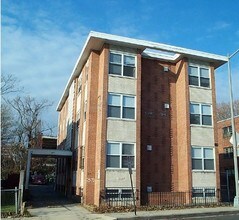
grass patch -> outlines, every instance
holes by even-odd
[[[1,206],[1,213],[10,212],[15,212],[15,205],[3,205],[5,206]]]

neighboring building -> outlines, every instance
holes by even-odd
[[[232,133],[231,119],[225,119],[227,120],[218,121],[217,125],[218,127],[218,149],[219,159],[220,175],[220,179],[221,189],[223,201],[233,201],[235,194],[235,189],[234,168],[233,150],[233,146],[230,142],[230,140]],[[235,126],[236,132],[238,132],[239,134],[239,116],[235,116]]]
[[[57,180],[58,189],[81,196],[85,204],[91,204],[100,205],[101,197],[113,192],[117,193],[119,198],[127,197],[130,192],[130,182],[128,170],[128,160],[132,162],[134,188],[141,205],[147,201],[144,195],[148,192],[183,192],[193,190],[194,195],[204,196],[210,190],[214,192],[220,187],[219,178],[217,152],[215,145],[217,141],[217,127],[215,109],[215,69],[227,62],[227,57],[158,43],[95,32],[91,32],[88,37],[83,49],[70,77],[57,108],[59,112],[58,139],[58,149],[72,149],[73,158],[72,162],[59,158]]]

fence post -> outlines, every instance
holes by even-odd
[[[18,198],[17,194],[18,192],[17,187],[15,187],[15,211],[17,215],[18,211]]]

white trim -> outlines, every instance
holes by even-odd
[[[141,40],[113,35],[104,33],[96,32],[91,31],[88,36],[81,52],[73,69],[70,77],[67,83],[59,102],[57,106],[57,111],[60,111],[65,101],[68,96],[69,88],[73,81],[80,73],[82,69],[92,50],[101,50],[102,46],[106,43],[111,44],[134,48],[143,51],[148,48],[153,49],[170,52],[176,53],[186,57],[191,58],[198,60],[204,60],[208,62],[212,62],[216,68],[222,65],[228,61],[228,57],[194,50],[163,44],[158,43],[149,41]],[[167,60],[170,58],[166,55],[159,55]],[[179,59],[179,57],[177,58],[174,59]]]
[[[201,159],[202,161],[202,169],[193,169],[192,167],[192,172],[205,172],[203,173],[214,172],[212,173],[216,172],[216,168],[215,157],[216,159],[215,155],[215,151],[214,147],[206,146],[202,146],[192,145],[191,147],[191,151],[194,148],[200,148],[201,152],[201,157],[193,157],[191,153],[191,157],[192,161],[194,159]],[[211,160],[213,159],[213,166],[214,164],[213,170],[208,170],[204,168],[204,161],[205,159],[209,159]],[[207,149],[212,149],[213,151],[213,158],[206,158],[204,156],[204,151],[205,147]]]
[[[194,102],[190,102],[190,108],[191,108],[191,104],[194,105],[199,105],[200,122],[200,124],[191,124],[191,123],[190,121],[190,126],[194,126],[207,127],[212,127],[213,129],[214,123],[213,118],[213,114],[212,103],[208,103]],[[206,125],[202,124],[202,115],[203,117],[202,110],[202,106],[205,106],[206,105],[211,107],[210,111],[211,109],[211,120],[212,124],[210,125]],[[191,113],[191,109],[190,110],[190,116],[191,114],[194,115],[196,114]]]
[[[134,156],[134,167],[132,167],[132,170],[136,170],[136,143],[134,142],[128,142],[116,141],[112,141],[108,140],[106,143],[106,164],[105,169],[108,170],[128,170],[128,167],[122,167],[122,159],[123,155],[122,152],[122,148],[123,144],[128,144],[133,145],[134,153],[133,158]],[[121,167],[107,167],[107,158],[108,154],[109,156],[113,155],[111,156],[118,156],[120,157],[119,166]],[[119,154],[109,154],[107,152],[108,148],[108,144],[119,144],[119,152],[120,150]]]
[[[134,95],[123,94],[121,93],[108,92],[107,101],[107,119],[118,119],[132,121],[136,121],[136,115],[137,111],[136,110],[136,96]],[[109,104],[108,101],[109,95],[113,95],[120,96],[120,115],[119,119],[118,117],[112,117],[108,116],[108,108]],[[134,118],[130,119],[132,118],[124,118],[123,115],[123,107],[124,109],[123,101],[123,97],[129,97],[134,98]],[[109,105],[112,106],[114,105]]]

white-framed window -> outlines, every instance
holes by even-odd
[[[232,136],[232,126],[227,126],[222,128],[223,130],[223,138],[228,138]]]
[[[110,93],[108,95],[108,117],[117,118],[131,119],[135,119],[135,96],[124,95],[120,94]]]
[[[211,147],[200,147],[192,146],[192,153],[191,151],[192,159],[192,170],[213,171],[214,171],[214,149]]]
[[[135,63],[136,57],[137,56],[132,55],[115,52],[110,52],[109,65],[109,74],[118,75],[120,76],[135,77],[136,67]]]
[[[128,188],[107,188],[106,191],[106,198],[109,199],[132,199],[133,197],[132,193],[132,189]]]
[[[201,125],[213,126],[212,125],[212,106],[209,104],[194,103],[190,103],[190,124]]]
[[[199,87],[210,88],[210,72],[209,68],[197,66],[189,65],[188,71],[189,77],[189,85],[197,86]]]
[[[197,187],[199,188],[194,187],[196,188],[192,188],[192,197],[203,198],[201,197],[205,198],[206,196],[206,198],[209,197],[215,197],[216,195],[216,189],[214,188],[205,188]]]
[[[108,142],[107,144],[107,148],[106,167],[109,168],[128,168],[129,164],[130,163],[131,163],[131,167],[134,168],[135,160],[135,144],[133,143],[126,143],[112,142]]]

